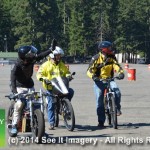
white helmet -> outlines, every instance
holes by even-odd
[[[61,58],[64,54],[64,52],[60,47],[56,46],[54,51],[48,55],[53,59],[54,58],[54,54],[55,55],[61,54]]]

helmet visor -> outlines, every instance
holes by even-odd
[[[110,55],[114,55],[115,53],[116,52],[112,50],[112,47],[108,47],[110,48],[104,48],[102,49],[102,53],[104,53]]]
[[[32,53],[36,54],[38,51],[34,46],[24,46],[19,49],[19,53],[25,54]]]
[[[38,51],[37,48],[36,48],[33,46],[31,46],[31,51],[30,49],[31,53],[33,53],[37,54]]]
[[[29,59],[28,58],[30,59],[36,56],[37,52],[37,49],[33,46],[31,46],[31,48],[28,52],[27,54],[26,52],[25,58]]]

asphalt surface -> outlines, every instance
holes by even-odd
[[[129,81],[127,75],[127,70],[125,70],[125,79],[123,80],[116,81],[121,91],[122,95],[122,99],[121,103],[122,107],[122,115],[118,117],[118,129],[114,129],[106,124],[105,122],[106,128],[102,129],[98,128],[97,125],[96,107],[95,98],[93,90],[93,81],[87,77],[86,72],[88,65],[86,64],[73,64],[69,66],[71,72],[75,71],[76,73],[73,80],[70,82],[70,86],[74,89],[75,93],[73,98],[72,103],[74,109],[76,120],[76,124],[75,128],[73,132],[67,131],[62,121],[60,121],[59,127],[54,130],[48,130],[48,124],[46,115],[45,114],[46,130],[46,134],[49,140],[47,144],[45,144],[45,140],[43,140],[43,144],[36,144],[32,141],[28,144],[27,142],[22,145],[22,141],[18,141],[18,143],[13,144],[9,143],[9,137],[6,129],[6,147],[0,149],[9,150],[7,149],[22,150],[30,149],[32,150],[51,149],[64,150],[83,149],[100,149],[105,150],[109,149],[113,150],[120,149],[124,150],[129,149],[148,150],[150,146],[150,69],[148,69],[148,65],[133,64],[129,64],[129,67],[136,69],[136,81]],[[6,113],[10,104],[9,100],[4,96],[10,93],[9,85],[10,81],[10,75],[11,65],[5,65],[0,67],[0,109],[5,109]],[[37,92],[42,87],[40,82],[36,80],[35,76],[36,71],[33,76],[35,83],[35,88]],[[19,133],[18,139],[25,137],[25,134]],[[55,143],[55,139],[59,139],[59,143]],[[125,64],[121,64],[123,68]]]

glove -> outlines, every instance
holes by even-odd
[[[9,95],[10,99],[15,99],[15,95],[18,93],[14,93]]]
[[[73,78],[72,77],[72,76],[69,76],[67,77],[70,82]]]
[[[51,81],[47,79],[42,80],[48,85],[52,84],[51,83]]]
[[[13,88],[12,91],[13,94],[16,94],[17,92],[16,88]]]
[[[50,80],[46,79],[40,78],[39,81],[44,82],[47,84],[50,84]]]
[[[92,77],[93,81],[99,81],[99,78],[96,76],[94,76]]]
[[[40,78],[39,81],[43,82],[44,79],[42,78]]]
[[[120,73],[118,77],[119,77],[120,81],[122,79],[124,79],[124,73]]]
[[[56,46],[57,46],[57,42],[56,39],[53,39],[51,45],[51,50],[54,51]]]

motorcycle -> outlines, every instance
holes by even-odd
[[[9,98],[11,100],[11,104],[8,110],[7,117],[7,123],[8,133],[10,136],[11,137],[16,137],[17,135],[18,134],[13,134],[11,133],[13,116],[14,110],[14,105],[18,98],[19,99],[23,100],[24,106],[23,104],[23,108],[21,112],[21,116],[19,121],[18,122],[17,126],[18,132],[23,132],[21,133],[30,132],[32,133],[32,137],[35,138],[37,143],[39,143],[41,139],[45,132],[45,127],[44,114],[44,105],[42,97],[42,93],[41,91],[39,92],[32,91],[31,93],[30,91],[27,93],[21,93],[6,95],[5,97]]]
[[[45,96],[46,104],[46,110],[48,111],[47,109],[48,105],[47,96],[51,96],[53,97],[53,101],[55,109],[54,108],[55,114],[55,127],[58,127],[59,123],[59,115],[61,115],[63,119],[65,127],[70,131],[73,131],[75,126],[75,117],[73,108],[71,103],[69,99],[68,98],[69,90],[68,92],[69,86],[69,81],[71,81],[73,79],[72,76],[75,75],[75,72],[73,72],[70,79],[69,79],[66,77],[57,77],[52,79],[52,80],[44,82],[48,85],[46,86],[51,85],[52,87],[52,94],[45,92],[43,92],[44,98]]]

